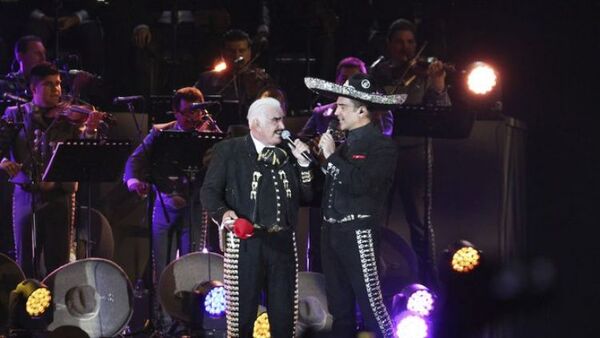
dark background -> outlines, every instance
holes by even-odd
[[[426,1],[413,3],[426,23],[431,23],[422,35],[443,33],[431,42],[434,50],[443,58],[461,64],[480,58],[493,60],[502,74],[504,114],[523,120],[527,124],[526,163],[526,235],[518,253],[520,259],[548,258],[558,271],[557,289],[542,305],[529,311],[514,311],[508,326],[513,329],[511,337],[597,337],[600,327],[596,307],[600,302],[597,243],[598,176],[597,123],[599,89],[597,84],[600,5],[598,1],[486,1],[465,0],[461,1]],[[459,235],[484,234],[471,229],[450,228],[440,230],[440,242],[447,243]],[[487,167],[476,160],[463,163],[465,172],[482,172],[496,165],[487,161]],[[492,249],[497,238],[493,225],[483,240]],[[396,1],[390,5],[400,17],[404,7]],[[486,194],[494,194],[494,183]],[[317,74],[330,79],[334,74]],[[494,154],[484,152],[492,162]],[[493,141],[489,141],[489,149],[494,149]],[[442,154],[441,169],[445,165]],[[440,149],[452,147],[442,145]],[[444,191],[443,183],[439,188]]]

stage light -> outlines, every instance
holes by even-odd
[[[395,334],[397,338],[427,338],[429,334],[429,327],[428,323],[425,318],[422,317],[416,313],[409,311],[404,311],[394,319],[395,327]]]
[[[9,305],[11,316],[11,327],[17,329],[46,329],[52,320],[53,315],[52,298],[52,294],[46,285],[34,279],[26,279],[17,285],[10,295]]]
[[[50,307],[52,298],[50,290],[44,287],[40,287],[31,293],[31,295],[27,298],[26,307],[26,311],[30,316],[34,317],[38,317],[44,314],[46,310]]]
[[[483,95],[487,94],[493,90],[497,83],[497,79],[498,77],[496,71],[489,65],[483,62],[474,62],[469,68],[467,76],[467,86],[469,91],[477,95]]]
[[[451,264],[452,269],[457,272],[462,273],[468,273],[476,269],[480,265],[481,259],[481,255],[480,251],[475,248],[470,242],[462,240],[456,243],[452,251]]]
[[[224,316],[226,311],[225,290],[224,286],[219,282],[215,282],[211,283],[212,287],[210,289],[206,294],[204,301],[204,308],[207,313],[213,317],[220,317]]]
[[[425,286],[420,284],[411,284],[402,289],[401,293],[394,296],[393,301],[393,309],[397,312],[407,310],[414,312],[422,316],[428,316],[434,311],[436,295],[429,289]]]
[[[193,330],[202,330],[206,332],[214,332],[224,333],[226,329],[226,294],[223,283],[224,260],[223,256],[213,253],[195,252],[183,256],[172,262],[164,269],[160,276],[158,289],[160,302],[163,308],[171,317],[180,321]]]
[[[214,72],[221,72],[227,69],[227,64],[222,60],[218,62],[213,69]]]
[[[253,338],[269,338],[271,337],[270,332],[270,326],[268,318],[268,314],[265,310],[265,312],[260,313],[257,317],[254,323],[253,334]]]

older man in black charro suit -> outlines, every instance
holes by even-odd
[[[256,317],[260,291],[266,288],[271,337],[293,337],[298,314],[297,279],[297,255],[294,229],[296,225],[300,201],[311,198],[312,174],[309,167],[310,163],[301,153],[308,150],[308,146],[297,139],[292,148],[293,157],[277,145],[282,142],[283,121],[284,113],[278,100],[271,98],[263,98],[254,102],[249,109],[248,116],[250,135],[223,141],[215,146],[215,151],[201,190],[202,203],[213,219],[228,228],[237,227],[237,218],[246,219],[253,225],[254,233],[250,238],[241,238],[230,231],[227,235],[225,254],[225,283],[227,295],[227,325],[228,337],[252,337],[254,321]]]

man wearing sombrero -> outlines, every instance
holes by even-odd
[[[375,110],[388,109],[405,101],[407,95],[382,95],[378,93],[372,80],[367,74],[355,74],[345,84],[341,85],[314,78],[305,78],[305,83],[308,88],[322,95],[337,98],[335,115],[338,119],[340,128],[348,133],[345,143],[337,148],[329,131],[321,136],[319,146],[326,161],[323,167],[326,175],[322,207],[324,219],[322,230],[322,264],[326,280],[326,290],[329,309],[333,316],[332,337],[352,337],[356,335],[355,302],[359,304],[366,330],[373,332],[378,337],[393,337],[392,323],[383,301],[377,269],[377,257],[379,242],[379,227],[388,190],[392,183],[398,151],[393,141],[383,135],[372,122],[372,114]]]

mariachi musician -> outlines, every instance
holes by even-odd
[[[172,107],[176,120],[165,124],[155,125],[143,142],[130,156],[126,164],[124,180],[129,190],[141,196],[145,196],[150,192],[151,184],[155,184],[159,194],[155,201],[152,220],[153,228],[152,234],[154,270],[158,276],[166,266],[168,261],[174,260],[177,249],[182,256],[195,250],[190,247],[190,229],[199,229],[201,225],[201,217],[191,217],[194,223],[189,225],[190,211],[201,211],[200,200],[197,196],[193,199],[194,206],[190,205],[191,198],[194,193],[194,185],[190,185],[187,177],[152,177],[151,166],[151,160],[158,136],[161,131],[174,131],[221,132],[218,126],[206,110],[193,108],[195,104],[204,102],[204,97],[201,91],[193,87],[186,87],[177,90],[172,100]],[[159,320],[162,329],[168,329],[172,321],[166,313],[162,313],[155,308],[155,315]],[[197,235],[197,230],[192,232]],[[159,282],[155,277],[154,282]]]
[[[53,149],[58,142],[70,139],[85,138],[96,138],[102,136],[103,120],[108,114],[84,109],[61,101],[61,78],[59,72],[52,64],[43,62],[33,67],[30,73],[30,89],[34,99],[30,102],[16,107],[9,107],[2,118],[8,122],[23,123],[24,126],[10,146],[10,158],[3,158],[0,167],[11,177],[11,181],[16,183],[13,199],[14,231],[17,261],[27,276],[41,277],[46,272],[50,272],[69,261],[74,236],[73,230],[75,195],[78,187],[77,182],[41,182],[41,176],[51,157]],[[44,254],[45,265],[40,271],[39,260],[34,261],[34,257],[39,258],[40,252]],[[36,251],[32,247],[32,225],[35,220]]]
[[[446,73],[453,68],[436,59],[430,60],[421,58],[420,54],[424,49],[424,45],[417,52],[416,27],[410,20],[398,19],[391,24],[388,30],[387,39],[388,56],[384,61],[374,63],[369,71],[375,81],[384,89],[387,94],[407,94],[405,106],[418,105],[422,106],[447,107],[452,105],[446,86]],[[425,197],[425,176],[424,139],[420,137],[403,136],[397,129],[393,133],[399,149],[397,170],[395,177],[392,198],[399,196],[405,213],[406,221],[409,225],[412,246],[418,258],[419,274],[420,282],[434,286],[437,280],[434,261],[433,246],[430,240],[432,230],[425,220],[425,212],[422,201]],[[395,114],[396,126],[406,125],[401,114]],[[396,205],[395,200],[391,200],[389,205]]]

